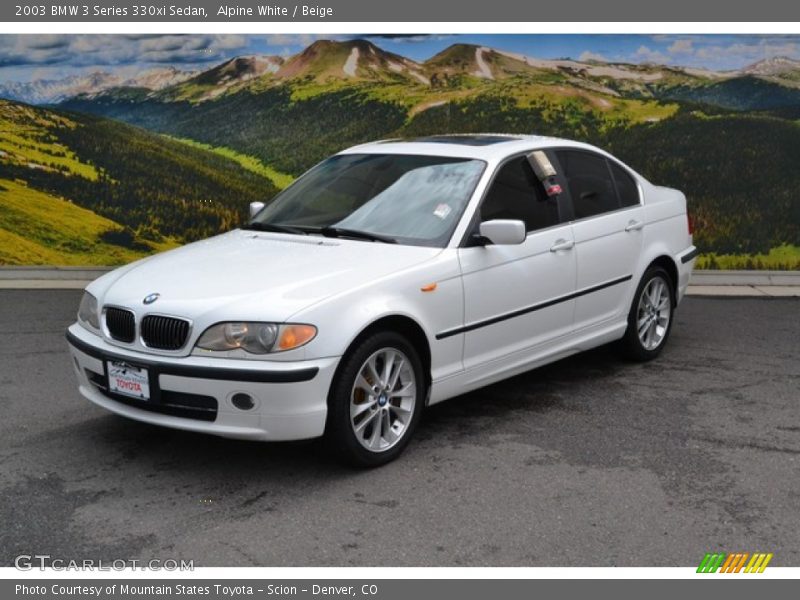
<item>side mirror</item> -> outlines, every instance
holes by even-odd
[[[479,227],[479,235],[483,238],[488,240],[492,243],[498,245],[517,245],[523,243],[526,238],[526,228],[524,222],[520,220],[500,219],[493,220],[482,222]]]
[[[249,204],[249,213],[251,219],[264,208],[265,204],[264,202],[256,201]]]

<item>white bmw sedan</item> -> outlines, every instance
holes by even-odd
[[[149,423],[234,438],[258,440],[291,440],[325,436],[333,449],[351,463],[370,467],[393,460],[410,441],[424,407],[593,347],[615,341],[634,359],[651,360],[663,350],[697,255],[682,192],[652,184],[609,154],[585,144],[550,137],[488,135],[434,136],[408,141],[384,141],[351,148],[318,164],[268,203],[251,206],[251,221],[239,229],[122,267],[89,284],[67,337],[82,396],[117,414]]]

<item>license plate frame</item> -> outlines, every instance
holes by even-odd
[[[106,369],[108,381],[108,392],[145,401],[150,401],[151,395],[150,374],[147,368],[134,365],[124,361],[110,360],[106,360]]]

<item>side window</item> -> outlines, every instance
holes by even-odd
[[[613,161],[609,160],[608,163],[610,166],[622,207],[637,206],[640,202],[638,187],[632,176],[623,168]]]
[[[605,157],[585,151],[563,150],[557,150],[556,154],[568,186],[572,200],[575,219],[592,216],[619,209],[620,205],[608,165]]]
[[[536,176],[524,155],[507,162],[497,174],[481,206],[481,220],[486,221],[494,219],[516,219],[524,221],[528,232],[559,224],[557,200],[546,196],[541,183]]]

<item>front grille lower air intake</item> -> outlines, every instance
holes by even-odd
[[[182,319],[157,315],[148,315],[143,318],[140,328],[140,333],[143,343],[150,348],[164,350],[177,350],[183,347],[186,343],[189,331],[189,322]]]
[[[126,343],[132,343],[135,338],[135,318],[133,312],[127,310],[114,307],[107,307],[105,310],[105,321],[107,330],[112,339]]]

